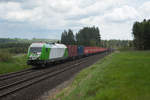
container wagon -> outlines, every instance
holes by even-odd
[[[98,53],[103,52],[105,52],[107,49],[99,47],[84,47],[84,53],[86,56]]]
[[[78,46],[77,49],[79,59],[80,58],[84,56],[84,46]]]
[[[69,58],[75,59],[78,55],[77,50],[77,45],[67,45],[68,50],[68,54]]]

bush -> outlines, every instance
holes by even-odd
[[[1,51],[0,54],[0,61],[7,62],[11,60],[12,56],[9,52],[5,51]]]
[[[133,51],[135,49],[131,47],[121,47],[123,48],[119,48],[116,50],[123,51]]]
[[[27,53],[28,49],[27,47],[15,47],[11,48],[8,48],[8,51],[13,54],[23,53]]]

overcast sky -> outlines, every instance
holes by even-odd
[[[146,19],[150,19],[150,1],[148,0],[0,0],[0,38],[8,38],[6,37],[12,38],[16,38],[14,37],[21,38],[41,38],[60,39],[62,31],[65,29],[72,29],[75,33],[80,29],[86,26],[92,26],[94,25],[99,27],[102,39],[131,39],[133,38],[131,34],[132,30],[132,26],[135,21],[141,21],[145,18]]]

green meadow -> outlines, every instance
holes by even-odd
[[[26,55],[22,54],[16,55],[10,53],[4,50],[5,51],[0,51],[0,74],[6,74],[6,73],[19,71],[27,68],[30,68],[32,66],[28,66],[26,63],[27,59]]]
[[[150,51],[124,51],[120,52],[116,52],[110,55],[99,61],[95,64],[88,68],[83,70],[77,75],[72,83],[66,88],[59,93],[57,94],[55,98],[52,99],[57,100],[150,100]]]

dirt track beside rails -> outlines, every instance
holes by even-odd
[[[70,69],[54,76],[41,81],[37,83],[22,89],[22,90],[17,91],[17,92],[7,96],[8,97],[4,97],[0,100],[36,100],[42,96],[43,94],[59,85],[65,81],[68,80],[74,76],[77,72],[81,71],[81,69],[85,68],[91,65],[109,53],[102,53],[104,54],[99,54],[92,56],[88,57],[83,63],[79,64],[73,68]],[[62,68],[61,66],[67,65],[67,67],[72,66],[70,65],[74,63],[72,62],[78,63],[79,60],[75,60],[77,61],[68,62],[64,64],[60,64],[55,66],[56,67],[50,67],[43,70],[49,71],[48,70],[54,71],[54,69],[57,70],[61,70]],[[69,65],[66,64],[71,64]],[[41,72],[40,70],[39,72]],[[29,75],[28,76],[29,78]]]

